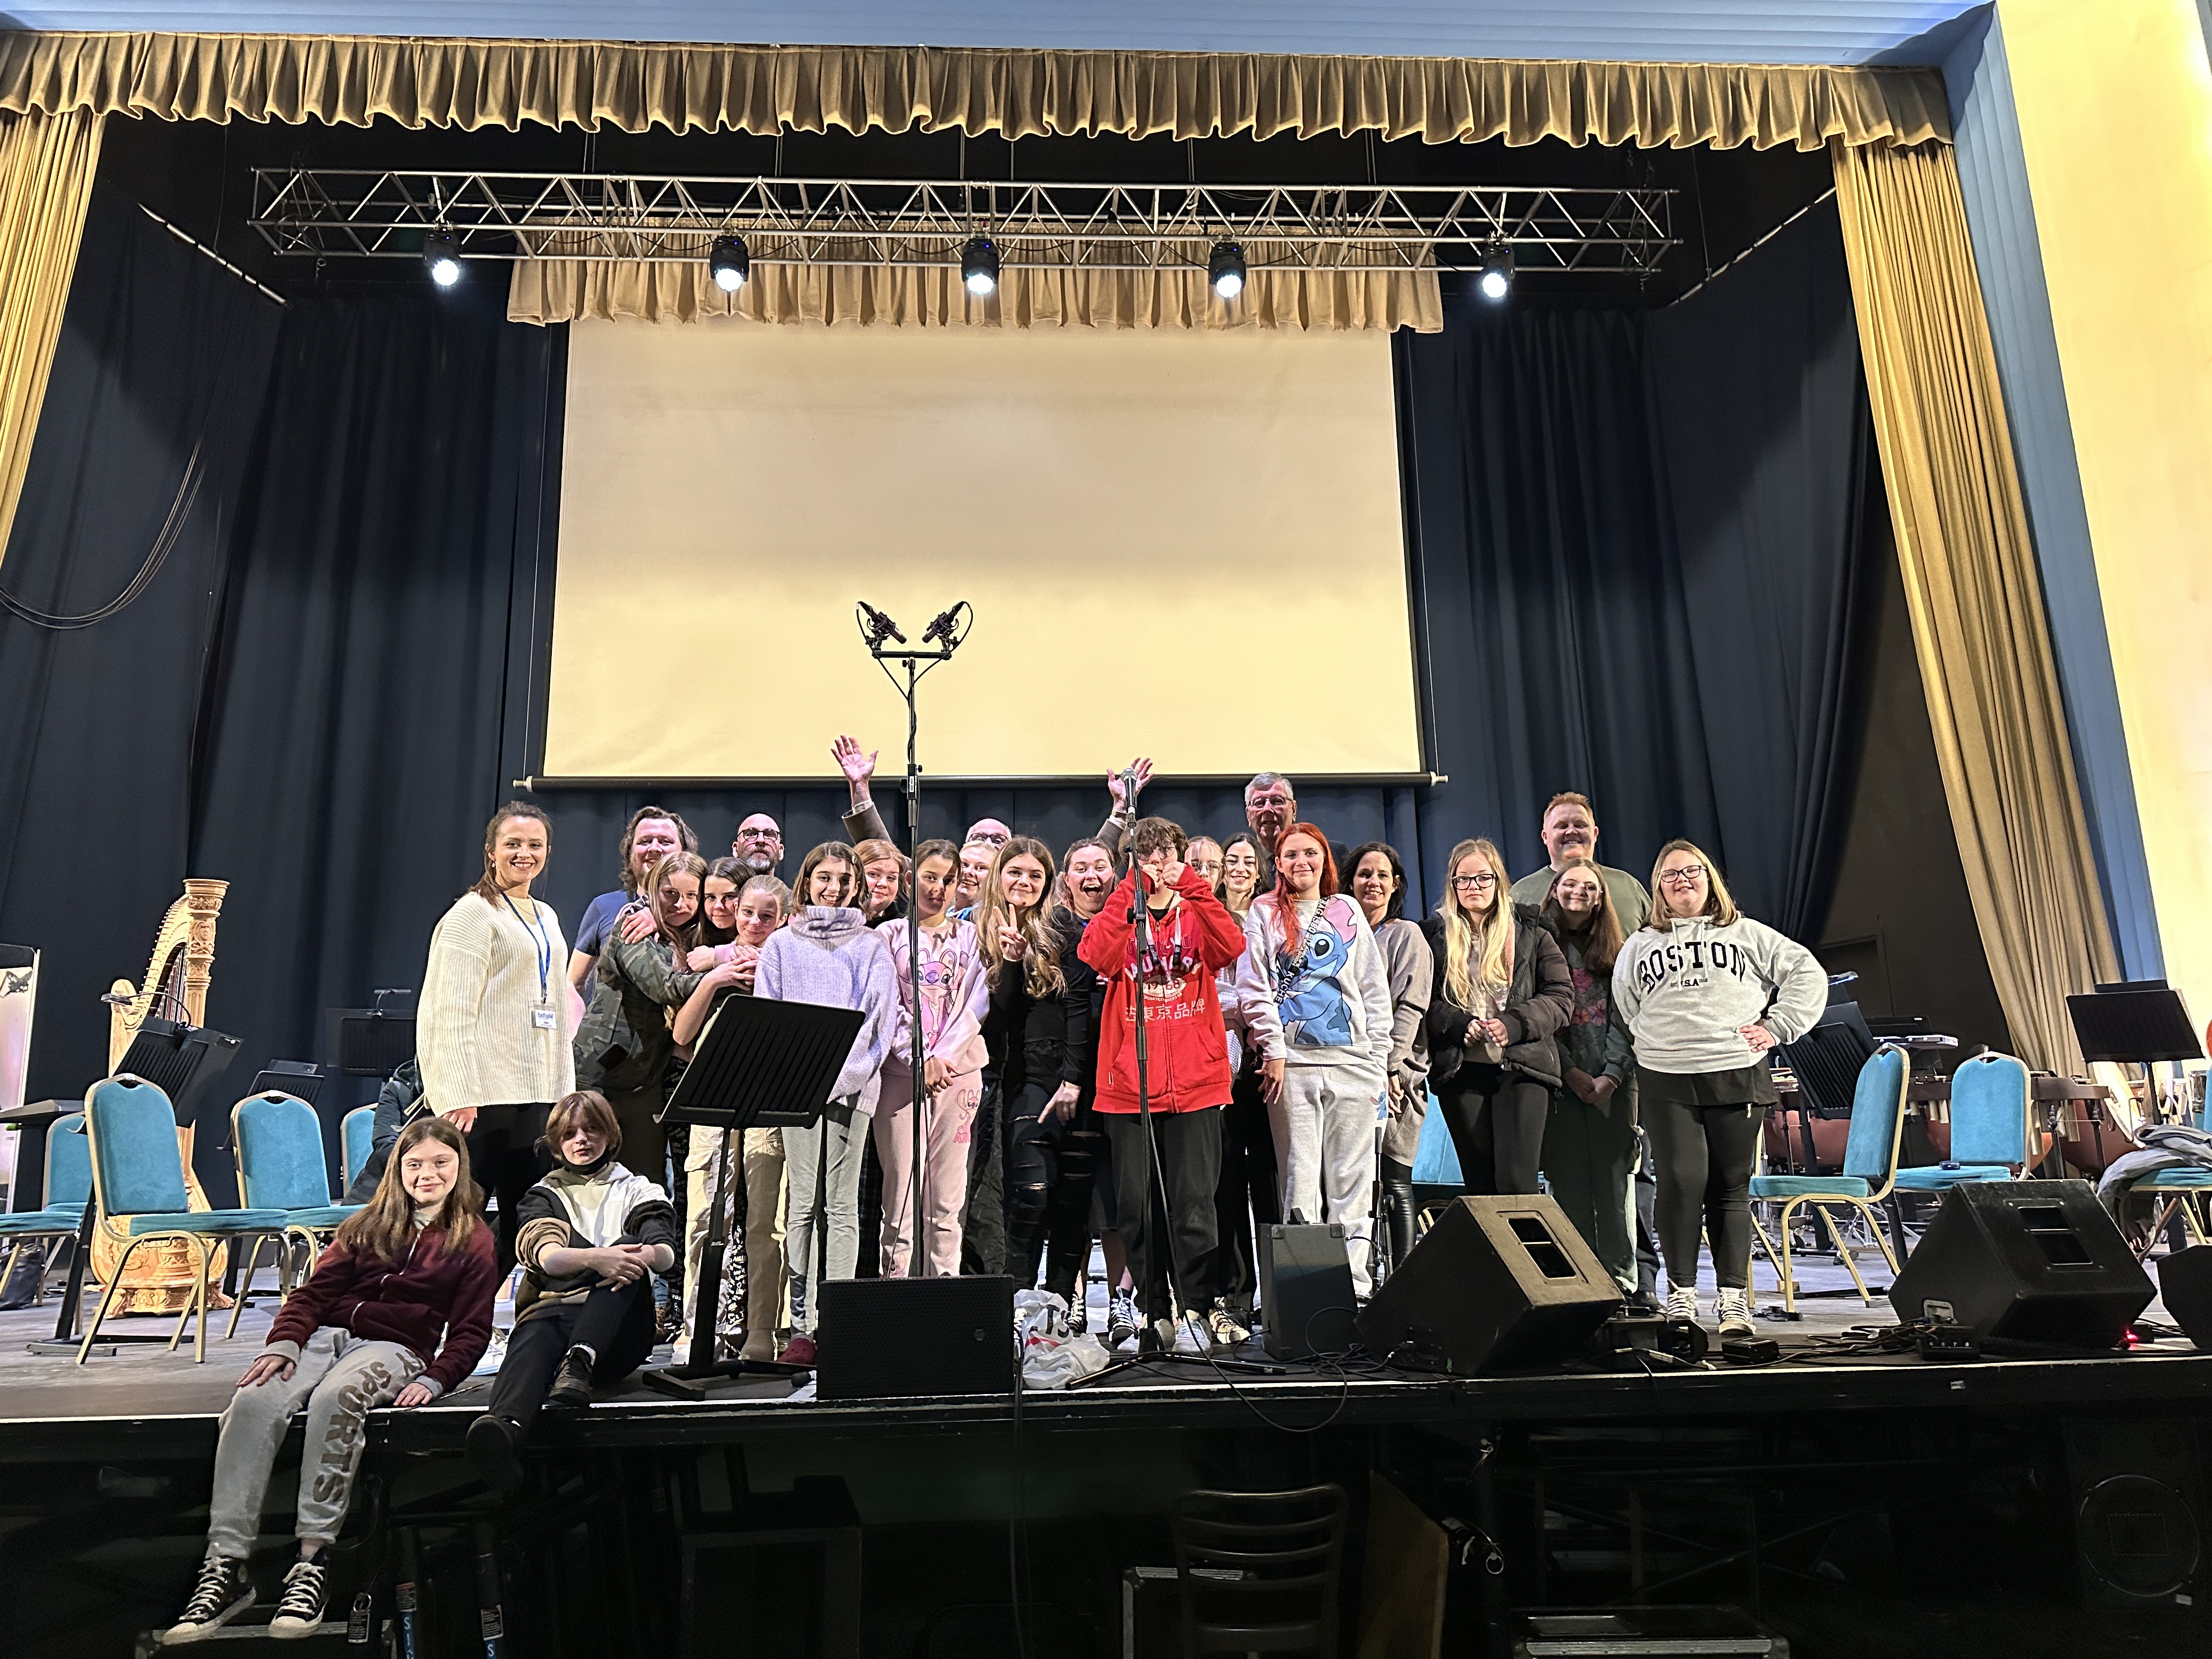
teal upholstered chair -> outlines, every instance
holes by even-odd
[[[23,1249],[32,1243],[76,1237],[82,1224],[83,1210],[91,1195],[91,1164],[82,1113],[74,1113],[56,1120],[50,1127],[46,1139],[44,1202],[38,1211],[0,1215],[0,1243],[9,1246],[4,1270],[0,1270],[0,1287],[9,1282]],[[43,1299],[43,1275],[33,1295],[34,1302]]]
[[[2136,1250],[2140,1257],[2148,1255],[2178,1212],[2188,1237],[2198,1243],[2212,1243],[2212,1171],[2192,1165],[2156,1170],[2128,1183],[2128,1194],[2150,1197],[2155,1206],[2151,1225],[2142,1233]],[[2212,1129],[2212,1103],[2197,1115],[2191,1121],[2198,1129]]]
[[[1849,1134],[1840,1175],[1753,1176],[1749,1192],[1753,1201],[1779,1201],[1780,1254],[1761,1226],[1757,1234],[1780,1279],[1785,1307],[1794,1309],[1794,1283],[1790,1270],[1790,1224],[1795,1210],[1808,1205],[1824,1220],[1865,1304],[1871,1306],[1871,1294],[1829,1206],[1843,1206],[1861,1212],[1893,1277],[1898,1267],[1872,1206],[1890,1197],[1895,1176],[1911,1068],[1905,1050],[1885,1043],[1863,1064],[1856,1083]]]
[[[376,1107],[367,1104],[346,1113],[341,1122],[342,1194],[350,1191],[373,1153],[374,1122]]]
[[[295,1249],[304,1255],[309,1269],[319,1242],[362,1206],[331,1203],[320,1121],[313,1107],[295,1097],[273,1090],[240,1101],[232,1109],[233,1141],[241,1201],[249,1207],[284,1212],[283,1241],[290,1248],[279,1252],[280,1291],[288,1295],[293,1282]],[[233,1330],[257,1269],[262,1241],[255,1240],[233,1314]]]
[[[2030,1076],[2025,1062],[2008,1055],[1987,1052],[1960,1063],[1952,1078],[1950,1099],[1951,1159],[1943,1164],[1902,1169],[1896,1172],[1893,1187],[1899,1193],[1942,1193],[1954,1186],[1972,1182],[2011,1180],[2030,1163],[2032,1136]]]
[[[222,1240],[282,1235],[288,1218],[281,1209],[191,1211],[173,1106],[162,1089],[126,1073],[104,1080],[88,1090],[86,1109],[97,1229],[125,1245],[79,1349],[78,1364],[84,1363],[117,1297],[130,1257],[145,1243],[170,1239],[184,1241],[195,1264],[194,1285],[169,1345],[173,1351],[189,1319],[198,1316],[194,1361],[204,1363],[210,1271],[215,1244]]]

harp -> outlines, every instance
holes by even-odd
[[[196,1027],[203,1024],[211,969],[217,921],[228,884],[222,880],[186,879],[182,896],[170,905],[159,927],[142,984],[118,978],[107,994],[111,1014],[107,1070],[111,1076],[141,1033],[169,1024]],[[175,1313],[186,1306],[195,1279],[193,1263],[182,1241],[168,1241],[157,1249],[149,1245],[134,1254],[112,1313]],[[107,1282],[125,1245],[102,1228],[94,1231],[89,1265],[101,1283]],[[193,1129],[186,1124],[177,1128],[190,1208],[203,1211],[212,1207],[192,1170]],[[218,1246],[210,1277],[223,1272],[222,1247]]]

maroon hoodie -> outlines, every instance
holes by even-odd
[[[479,1223],[459,1249],[448,1251],[445,1230],[431,1226],[417,1233],[405,1258],[397,1265],[332,1245],[323,1253],[308,1280],[282,1304],[264,1349],[297,1361],[301,1347],[319,1327],[338,1326],[363,1339],[393,1342],[409,1348],[426,1363],[422,1379],[446,1393],[471,1374],[489,1344],[498,1279],[491,1229]]]

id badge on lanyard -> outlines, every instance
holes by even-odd
[[[531,1010],[532,1028],[540,1030],[556,1030],[556,1012],[550,1000],[550,978],[552,953],[550,933],[537,919],[537,905],[533,899],[532,920],[525,921],[512,898],[502,895],[510,910],[531,934],[537,951],[537,964],[540,986],[540,1002]]]

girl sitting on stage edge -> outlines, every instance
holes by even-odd
[[[278,1638],[306,1638],[322,1622],[329,1551],[347,1512],[368,1411],[390,1404],[406,1408],[427,1403],[467,1378],[488,1345],[497,1279],[492,1234],[479,1218],[484,1197],[471,1178],[464,1135],[444,1119],[425,1116],[401,1130],[373,1200],[343,1223],[308,1279],[282,1304],[262,1352],[247,1366],[222,1419],[210,1505],[208,1552],[182,1618],[162,1636],[165,1645],[204,1639],[252,1603],[256,1595],[246,1569],[273,1462],[295,1411],[305,1404],[307,1421],[297,1504],[298,1558],[289,1571],[269,1633]]]

